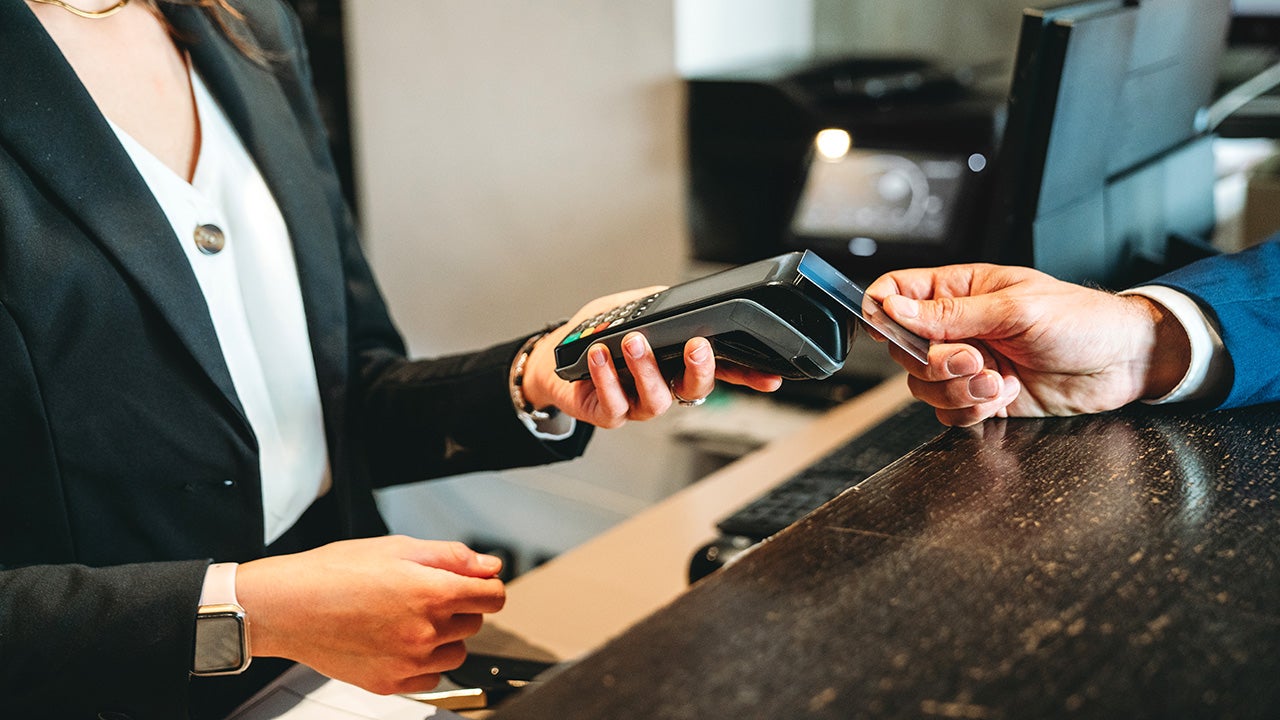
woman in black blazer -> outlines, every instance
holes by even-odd
[[[524,338],[468,355],[408,361],[361,251],[328,154],[296,18],[277,0],[162,2],[126,0],[108,17],[113,0],[82,0],[79,14],[55,0],[0,0],[0,337],[0,715],[96,718],[100,712],[132,717],[217,716],[280,669],[268,660],[227,678],[192,678],[196,610],[213,561],[242,563],[232,578],[237,601],[247,611],[253,655],[298,659],[328,674],[383,692],[424,689],[462,658],[462,643],[504,599],[495,561],[455,544],[387,537],[371,496],[374,487],[478,470],[550,462],[578,456],[595,425],[610,427],[665,412],[674,392],[696,399],[708,394],[716,376],[768,391],[781,381],[772,375],[716,370],[705,340],[689,341],[685,374],[669,390],[647,345],[629,364],[639,392],[626,395],[611,361],[593,368],[592,382],[570,385],[553,376],[549,349],[565,329],[530,344]],[[261,173],[287,229],[316,382],[326,476],[311,507],[284,534],[266,538],[259,441],[213,318],[225,308],[211,306],[180,243],[219,243],[219,237],[178,233],[116,131],[130,133],[185,181],[194,173],[201,130],[185,65],[187,58]],[[533,408],[555,410],[578,421],[539,421],[516,413]],[[523,357],[522,407],[517,408],[511,390],[516,358]],[[581,317],[617,303],[616,295],[583,308]]]

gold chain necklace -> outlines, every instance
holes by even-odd
[[[115,5],[99,11],[88,11],[72,5],[62,0],[31,0],[31,1],[55,6],[59,7],[77,16],[88,19],[101,19],[109,17],[115,14],[124,8],[129,2],[129,0],[119,0]]]

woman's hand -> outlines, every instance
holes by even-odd
[[[498,558],[476,553],[460,543],[421,540],[400,536],[341,541],[302,553],[265,558],[238,566],[235,592],[248,617],[251,651],[254,656],[285,657],[305,664],[325,675],[383,694],[423,691],[435,687],[442,672],[459,667],[465,657],[464,639],[474,635],[482,625],[482,614],[499,611],[505,602],[505,588],[496,576],[502,565]]]
[[[783,381],[779,376],[733,366],[717,367],[710,343],[705,338],[690,338],[683,347],[684,372],[669,383],[660,371],[657,360],[645,337],[637,331],[624,336],[622,345],[626,367],[634,381],[634,391],[623,386],[608,350],[600,343],[588,349],[589,381],[568,382],[555,375],[554,347],[579,323],[629,301],[661,291],[661,286],[603,296],[587,304],[568,322],[536,343],[526,364],[523,388],[526,400],[537,408],[556,407],[571,416],[599,427],[615,428],[630,420],[648,420],[666,412],[677,395],[687,401],[696,401],[710,394],[717,378],[765,392],[776,390]]]

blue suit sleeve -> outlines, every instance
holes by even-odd
[[[1231,376],[1228,390],[1219,407],[1237,407],[1280,400],[1280,367],[1276,349],[1280,344],[1280,234],[1262,244],[1241,252],[1207,258],[1156,279],[1153,283],[1174,288],[1193,298],[1218,322],[1225,348],[1230,358]]]

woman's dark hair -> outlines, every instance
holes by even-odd
[[[202,9],[233,45],[243,54],[251,60],[261,65],[267,65],[275,58],[273,54],[256,43],[246,23],[245,15],[227,0],[150,0],[149,4],[158,12],[159,3],[190,6]]]

